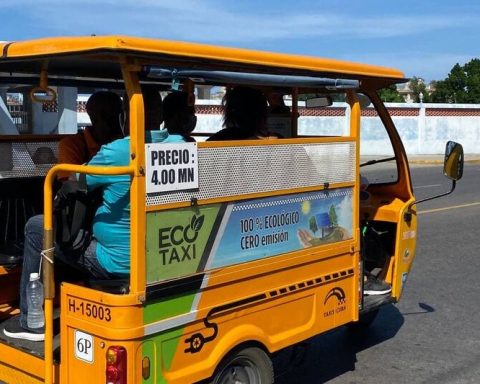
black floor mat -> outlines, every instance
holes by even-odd
[[[18,242],[11,242],[4,244],[0,244],[0,265],[6,267],[4,268],[10,269],[16,266],[21,264],[23,260],[23,240]]]
[[[3,331],[4,327],[8,322],[17,320],[13,317],[0,324],[0,343],[8,344],[8,345],[43,359],[44,357],[44,342],[37,342],[21,339],[17,339],[6,336]],[[53,342],[54,352],[54,359],[55,363],[59,363],[60,357],[60,319],[58,316],[54,321],[54,338]]]
[[[360,310],[360,314],[366,313],[374,310],[382,306],[393,302],[394,301],[390,293],[382,295],[378,295],[364,296],[363,301],[363,306],[361,312]]]

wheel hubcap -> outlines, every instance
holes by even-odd
[[[220,384],[260,384],[259,378],[259,374],[255,365],[254,365],[249,361],[241,360],[243,361],[235,361],[228,367],[222,372],[217,383]]]

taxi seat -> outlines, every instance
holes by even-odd
[[[24,227],[29,218],[42,212],[44,177],[34,177],[32,178],[12,178],[0,179],[0,265],[10,269],[22,263],[23,255]]]
[[[87,279],[85,282],[85,286],[90,288],[108,293],[117,294],[125,294],[129,293],[129,287],[130,283],[129,279]]]

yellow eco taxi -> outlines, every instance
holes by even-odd
[[[403,73],[395,69],[321,58],[122,36],[91,36],[51,38],[0,44],[0,78],[8,93],[19,95],[25,110],[20,123],[7,122],[0,138],[2,149],[0,209],[6,224],[1,231],[5,240],[0,259],[0,315],[7,321],[18,312],[18,284],[21,268],[22,225],[34,214],[44,213],[44,256],[41,270],[45,289],[45,342],[23,342],[0,335],[0,380],[11,383],[176,383],[213,382],[270,383],[274,381],[272,354],[337,326],[371,321],[379,307],[399,300],[415,255],[417,220],[407,158],[401,140],[377,90],[405,81]],[[128,281],[62,281],[62,275],[54,275],[54,253],[53,186],[60,171],[105,175],[129,175],[131,179],[130,200],[130,275]],[[267,122],[278,138],[264,140],[205,141],[210,132],[194,132],[197,142],[180,144],[145,144],[142,86],[148,83],[162,92],[183,90],[192,94],[202,85],[226,90],[241,85],[280,95],[287,108],[281,114],[269,113]],[[128,99],[130,136],[130,164],[119,168],[55,163],[67,108],[65,99],[107,88]],[[376,125],[390,145],[390,156],[364,160],[361,135],[363,99],[375,110]],[[376,271],[377,277],[391,286],[391,292],[373,297],[364,294],[364,271]],[[458,146],[447,151],[445,173],[455,180],[460,179],[463,154]],[[54,160],[40,160],[34,155],[39,147],[52,149]],[[362,187],[360,172],[371,181]],[[26,128],[27,134],[11,134]]]

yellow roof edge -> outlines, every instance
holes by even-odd
[[[191,57],[258,65],[272,66],[272,67],[297,69],[344,74],[352,74],[364,76],[394,78],[403,79],[405,74],[397,69],[360,63],[308,56],[252,50],[178,41],[173,41],[117,35],[109,36],[78,36],[45,38],[32,40],[12,42],[8,47],[7,58],[15,58],[64,54],[72,54],[86,52],[94,50],[127,50],[132,52],[162,54]],[[5,54],[4,50],[6,45],[0,43],[0,53]]]

